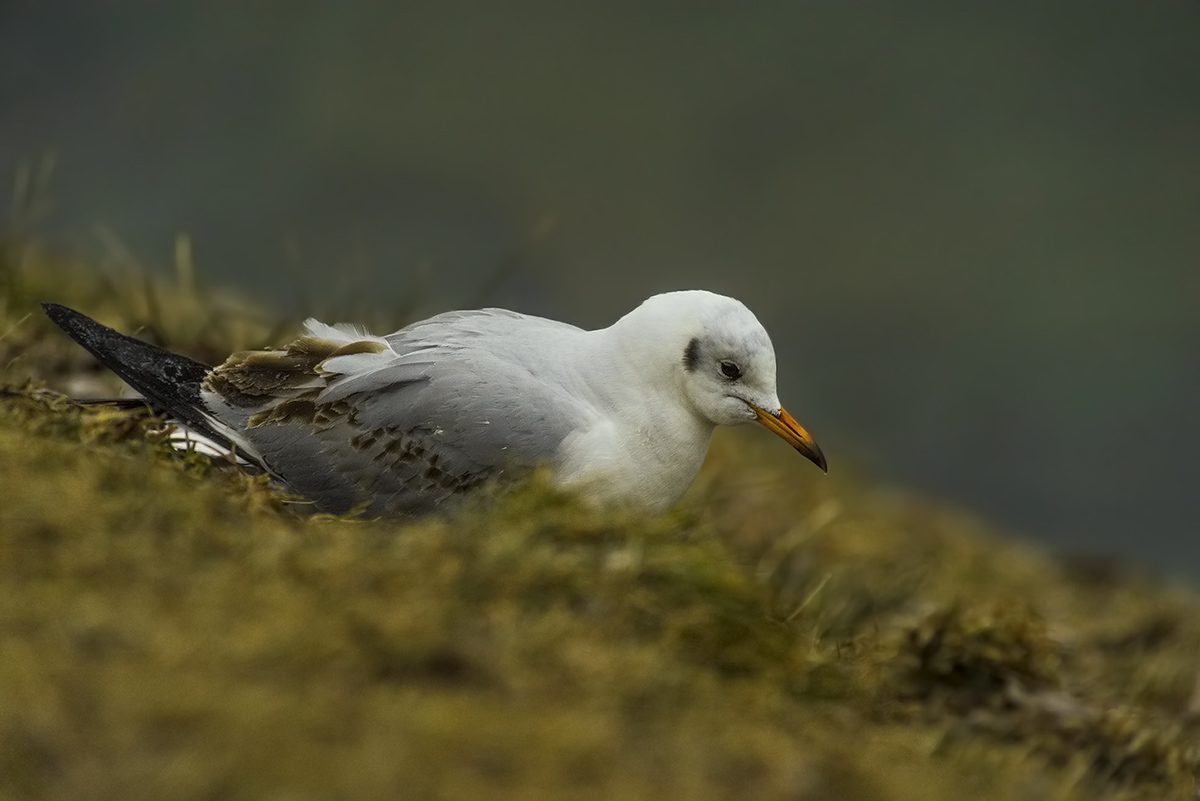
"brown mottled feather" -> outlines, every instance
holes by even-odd
[[[232,405],[242,408],[252,408],[277,397],[296,397],[296,391],[322,387],[320,365],[334,356],[383,351],[384,346],[380,343],[365,341],[346,344],[323,338],[305,336],[281,350],[244,351],[231,354],[223,364],[213,369],[204,382],[204,387],[223,397]]]
[[[251,416],[248,423],[248,428],[254,428],[271,423],[294,423],[311,426],[315,424],[320,408],[315,402],[320,391],[314,390],[295,398],[283,401]]]
[[[307,334],[281,350],[234,354],[206,377],[201,397],[212,415],[236,434],[239,446],[292,491],[311,500],[319,510],[336,513],[363,508],[368,515],[403,515],[430,511],[495,477],[512,475],[553,459],[558,445],[588,412],[562,393],[562,383],[531,374],[520,359],[551,337],[579,330],[567,325],[499,311],[449,313],[381,338],[359,330],[309,321]],[[541,369],[551,372],[558,368],[552,363]]]
[[[324,364],[335,357],[382,353],[388,349],[384,342],[364,339],[347,343],[310,335],[302,337],[283,349],[235,353],[208,375],[203,387],[234,407],[247,411],[246,433],[274,428],[282,433],[286,429],[306,431],[316,447],[336,462],[354,453],[361,462],[354,479],[356,497],[373,499],[372,510],[425,506],[467,492],[484,482],[496,469],[453,470],[420,441],[420,435],[391,425],[364,426],[360,419],[360,404],[354,396],[321,402],[321,394],[338,375],[325,372]],[[344,504],[328,506],[331,510],[344,511]],[[268,452],[262,455],[269,465],[274,460]]]

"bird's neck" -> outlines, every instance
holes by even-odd
[[[597,408],[606,409],[605,415],[584,438],[590,441],[591,469],[564,464],[568,481],[599,482],[619,498],[640,498],[647,508],[670,508],[687,489],[702,465],[715,425],[697,412],[683,393],[682,356],[686,343],[678,343],[678,355],[673,355],[676,343],[649,337],[656,333],[618,325],[588,334],[588,347],[582,350],[576,373]],[[605,456],[597,460],[597,452]]]
[[[630,314],[605,329],[589,332],[587,336],[592,347],[588,348],[584,373],[592,385],[590,391],[603,398],[611,408],[631,407],[627,411],[632,414],[641,409],[650,411],[655,407],[673,410],[682,407],[698,417],[684,390],[683,356],[688,340],[679,330]]]

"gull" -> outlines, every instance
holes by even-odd
[[[326,513],[355,512],[375,517],[404,517],[430,512],[492,480],[547,465],[556,484],[598,505],[623,505],[661,513],[675,504],[697,476],[716,426],[758,421],[826,472],[826,460],[813,438],[781,405],[777,397],[775,352],[765,328],[741,301],[706,291],[690,290],[654,295],[607,328],[593,330],[501,309],[446,312],[380,337],[350,325],[306,320],[302,336],[282,349],[236,352],[215,368],[119,333],[65,306],[44,302],[43,310],[61,329],[142,395],[150,406],[194,434],[217,443]]]

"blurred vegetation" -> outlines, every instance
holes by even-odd
[[[1114,565],[1056,563],[1037,551],[996,537],[966,515],[923,499],[818,475],[773,441],[742,431],[720,433],[699,481],[677,510],[658,518],[580,508],[539,480],[443,518],[398,523],[317,517],[226,463],[170,450],[147,413],[73,404],[63,395],[115,395],[119,384],[39,314],[38,300],[66,302],[109,324],[213,363],[236,349],[281,342],[289,332],[265,315],[197,288],[185,239],[177,249],[177,282],[151,281],[118,246],[106,265],[57,252],[14,224],[0,244],[0,630],[0,798],[270,798],[939,799],[1192,799],[1200,730],[1200,597]]]

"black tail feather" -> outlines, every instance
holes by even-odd
[[[233,447],[227,437],[214,430],[201,400],[201,384],[212,368],[201,363],[115,331],[70,308],[54,303],[42,303],[42,308],[49,318],[69,336],[88,351],[102,364],[139,392],[153,408],[179,420],[222,445]]]

